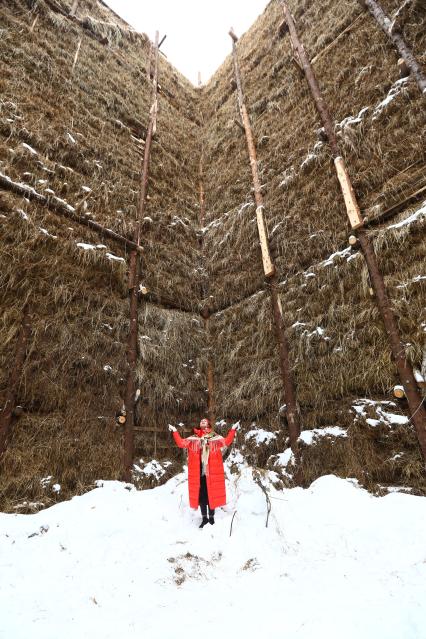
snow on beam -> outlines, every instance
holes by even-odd
[[[0,188],[11,191],[16,194],[45,206],[52,212],[63,217],[70,219],[79,224],[87,227],[96,232],[102,236],[112,239],[128,249],[133,249],[143,253],[143,249],[134,242],[110,229],[104,227],[93,220],[78,215],[73,207],[63,200],[55,196],[51,196],[47,197],[39,193],[32,187],[25,184],[12,181],[9,177],[0,172]]]

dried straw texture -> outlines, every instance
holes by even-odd
[[[14,422],[10,445],[1,465],[0,506],[11,509],[23,499],[47,503],[58,497],[40,483],[42,478],[51,474],[62,488],[59,498],[65,498],[86,488],[99,478],[118,478],[121,471],[121,430],[113,416],[121,406],[126,367],[125,353],[128,328],[127,255],[121,246],[34,203],[5,191],[0,198],[2,237],[0,248],[1,297],[0,402],[4,401],[24,304],[30,303],[32,334],[18,399],[24,408],[24,416]],[[68,3],[39,1],[35,3],[16,1],[0,7],[1,30],[0,56],[2,67],[0,113],[0,171],[15,182],[24,183],[50,198],[55,197],[104,226],[131,238],[138,200],[143,149],[153,91],[146,75],[150,45],[147,36],[136,34],[107,8],[95,2],[80,2],[76,22],[63,15]],[[197,168],[198,130],[195,89],[164,58],[160,58],[159,113],[151,160],[151,177],[142,240],[145,250],[142,262],[142,284],[148,289],[150,301],[164,299],[191,312],[177,312],[141,300],[138,381],[141,393],[138,428],[159,428],[158,451],[169,439],[164,430],[169,421],[179,421],[186,410],[202,411],[205,404],[205,345],[203,326],[198,314],[203,276],[198,234],[193,222],[198,217]],[[143,454],[146,434],[137,432],[137,454]],[[80,40],[81,44],[74,70],[73,61]],[[28,30],[38,15],[34,30]]]
[[[136,449],[138,457],[181,457],[171,446],[166,424],[182,422],[187,432],[206,407],[207,361],[214,362],[217,417],[280,430],[280,440],[272,454],[284,449],[286,433],[282,393],[268,289],[263,279],[245,137],[239,126],[232,65],[229,56],[206,87],[195,89],[161,56],[158,124],[152,152],[149,198],[142,226],[142,283],[149,293],[141,298]],[[359,397],[387,398],[397,378],[380,318],[370,292],[363,256],[346,251],[349,227],[329,151],[306,82],[292,60],[289,38],[277,34],[282,15],[278,0],[273,0],[238,45],[243,83],[257,147],[272,253],[277,269],[300,408],[305,429],[338,424],[349,428],[347,439],[322,438],[303,452],[305,483],[326,471],[357,477],[369,487],[397,482],[424,490],[420,458],[411,426],[385,431],[357,418],[351,407]],[[59,498],[39,482],[49,474],[63,486],[59,499],[86,489],[95,479],[119,477],[122,434],[113,417],[122,402],[128,320],[127,255],[120,245],[7,191],[0,194],[1,249],[0,402],[5,394],[24,304],[30,302],[32,335],[19,396],[25,415],[16,424],[1,468],[0,495],[2,506],[11,510],[22,499],[47,502]],[[149,68],[150,43],[146,35],[136,33],[101,2],[81,0],[75,18],[67,16],[72,0],[13,0],[0,8],[1,33],[0,172],[52,198],[57,197],[104,226],[130,238],[137,209],[142,158],[152,96]],[[424,356],[425,292],[420,265],[425,263],[424,214],[401,228],[388,228],[420,208],[416,201],[425,188],[424,105],[413,79],[398,81],[397,53],[372,18],[355,0],[289,2],[334,120],[338,138],[364,214],[376,222],[371,230],[411,362],[420,370]],[[421,2],[412,2],[410,10],[397,18],[406,38],[423,63],[426,33]],[[206,208],[205,224],[200,229],[199,166],[202,151]],[[207,334],[198,311],[207,304],[213,311]],[[273,463],[265,452],[253,451],[251,459],[263,466]],[[391,15],[399,3],[388,0],[383,4]]]
[[[347,162],[362,209],[371,217],[397,203],[407,195],[425,187],[423,138],[426,124],[422,95],[413,81],[398,83],[396,54],[369,14],[360,12],[358,3],[321,3],[298,4],[295,12],[301,36],[311,57],[319,55],[314,67],[335,121],[342,154]],[[278,4],[274,1],[238,45],[244,87],[255,136],[273,254],[282,277],[301,270],[332,253],[346,241],[348,226],[341,195],[331,162],[328,146],[319,140],[317,133],[321,126],[304,77],[292,62],[289,38],[276,39],[277,28],[282,17]],[[243,133],[232,121],[238,117],[235,94],[228,89],[233,67],[228,59],[207,87],[208,103],[217,105],[206,128],[209,158],[220,152],[222,161],[212,163],[206,170],[207,211],[210,224],[205,243],[212,258],[210,294],[216,297],[219,305],[230,303],[259,288],[262,275],[251,194],[251,179]],[[353,26],[334,46],[324,49],[348,24]],[[218,97],[228,95],[223,105]]]
[[[358,397],[387,398],[398,379],[378,310],[371,295],[363,256],[346,250],[349,226],[328,146],[320,137],[321,124],[304,78],[292,59],[289,36],[277,37],[278,26],[283,16],[278,2],[273,1],[238,44],[243,86],[255,136],[272,251],[277,267],[299,403],[305,429],[336,424],[351,425],[354,413],[348,413],[348,403]],[[401,229],[387,229],[391,222],[380,222],[380,215],[393,207],[403,220],[421,205],[409,202],[415,192],[418,199],[426,185],[424,137],[426,122],[423,100],[413,79],[399,80],[396,51],[368,12],[363,11],[357,2],[290,2],[297,26],[334,119],[341,152],[347,163],[363,214],[376,221],[372,234],[410,360],[420,370],[425,346],[425,279],[421,279],[426,251],[423,217]],[[264,283],[255,220],[250,171],[244,135],[234,121],[239,118],[233,81],[232,61],[228,58],[204,90],[209,108],[204,126],[207,155],[215,160],[206,167],[207,221],[204,237],[208,260],[210,306],[222,310],[212,321],[218,416],[239,417],[275,427],[280,425],[279,408],[283,403],[268,291]],[[365,434],[355,428],[350,439],[336,446],[344,458],[327,462],[327,446],[315,457],[313,445],[305,456],[307,482],[322,472],[352,473],[364,481],[378,461],[389,457],[393,444],[380,446],[381,433],[368,431],[369,446],[376,447],[374,455],[365,455],[365,471],[360,471]],[[416,28],[405,25],[407,40],[417,52],[425,41],[424,14]],[[411,453],[404,463],[421,466],[413,429],[408,425],[405,430]],[[391,482],[381,464],[374,481]],[[419,489],[424,479],[420,471],[412,481]],[[359,454],[356,464],[350,450],[359,444]]]

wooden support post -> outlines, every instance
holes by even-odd
[[[402,35],[398,31],[393,29],[393,24],[390,18],[383,10],[380,4],[377,0],[359,0],[360,4],[367,8],[385,34],[389,37],[401,57],[402,57],[411,73],[415,79],[422,94],[426,94],[426,76],[410,48],[406,43]]]
[[[271,277],[275,272],[275,267],[272,261],[269,249],[269,243],[268,239],[265,219],[262,204],[256,208],[256,214],[258,231],[263,263],[264,273],[266,277]]]
[[[338,156],[334,160],[337,175],[345,202],[347,213],[352,229],[358,229],[364,224],[354,190],[352,186],[350,178],[343,159],[342,157]]]
[[[295,387],[289,354],[289,349],[278,290],[276,270],[271,257],[264,213],[264,206],[258,169],[255,145],[249,117],[245,104],[236,46],[238,39],[232,29],[229,33],[232,39],[232,49],[239,110],[245,131],[248,151],[252,173],[258,230],[261,249],[264,274],[268,279],[276,339],[285,400],[287,409],[286,414],[291,448],[295,455],[300,472],[298,446],[298,438],[300,434],[300,422],[296,399]],[[298,471],[297,476],[296,482],[300,480],[300,475]]]
[[[72,72],[74,72],[76,64],[78,59],[81,46],[82,42],[82,38],[80,38],[78,42],[74,58],[72,68]]]
[[[208,363],[208,417],[212,427],[214,430],[216,420],[215,411],[214,388],[214,372],[213,363],[210,357]]]
[[[210,350],[211,344],[209,318],[204,319],[204,326],[206,331],[209,350],[209,355],[207,365],[207,388],[208,392],[207,409],[207,413],[208,417],[213,429],[216,421],[215,394],[214,375],[214,367],[212,359]]]
[[[6,400],[0,415],[0,457],[4,454],[7,444],[11,429],[13,415],[16,408],[16,398],[22,376],[23,368],[26,356],[31,327],[31,323],[28,305],[26,305],[23,310],[21,327],[18,335],[14,360],[10,375],[6,396]]]
[[[423,457],[426,462],[426,410],[423,405],[423,399],[418,389],[412,367],[406,358],[405,347],[399,333],[398,325],[387,294],[382,273],[380,271],[373,245],[361,222],[357,227],[357,236],[366,262],[370,277],[371,285],[384,325],[401,382],[405,392],[411,414],[411,419],[414,425]],[[311,65],[296,31],[294,20],[285,2],[281,0],[283,11],[288,24],[293,45],[298,51],[315,104],[323,123],[335,162],[337,171],[340,163],[335,160],[341,159],[332,121],[326,104],[322,95]],[[345,169],[344,183],[350,195],[346,194],[342,187],[343,196],[356,208],[351,212],[350,221],[353,214],[353,222],[357,224],[359,209],[349,176]],[[365,0],[368,4],[373,0]]]
[[[200,315],[203,317],[208,349],[207,376],[207,414],[213,429],[216,421],[214,382],[214,367],[211,352],[211,342],[209,318],[210,318],[210,312],[208,308],[203,308]],[[200,209],[199,216],[199,224],[202,229],[205,225],[205,220],[206,208],[204,182],[204,147],[202,143],[201,148],[199,166],[199,205]],[[209,292],[207,284],[203,293],[203,297],[207,298]],[[200,244],[200,248],[203,249],[203,241],[201,235]]]
[[[131,481],[134,451],[135,404],[136,388],[136,372],[138,341],[138,296],[140,275],[138,254],[137,250],[132,250],[130,255],[129,272],[130,323],[127,347],[127,368],[125,396],[124,400],[126,420],[124,434],[124,464],[123,475],[124,481]],[[153,105],[150,111],[150,119],[145,143],[142,169],[140,194],[134,230],[134,241],[136,245],[140,246],[141,224],[145,210],[149,176],[149,167],[152,142],[155,130],[156,112],[158,85],[158,77],[159,35],[156,31],[155,42],[155,57],[153,87]]]

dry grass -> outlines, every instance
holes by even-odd
[[[215,365],[217,416],[283,430],[276,450],[284,448],[286,433],[278,411],[283,402],[268,293],[263,280],[252,199],[252,186],[244,135],[234,121],[238,116],[229,57],[202,91],[194,88],[161,56],[158,132],[153,145],[148,203],[143,228],[142,282],[152,295],[141,305],[138,379],[141,395],[138,410],[137,455],[147,458],[170,455],[167,422],[183,422],[187,430],[206,407],[206,367],[209,356]],[[329,255],[346,247],[348,225],[328,149],[317,137],[320,124],[304,79],[291,61],[289,38],[276,38],[282,11],[274,0],[238,44],[245,91],[256,140],[273,256],[277,266],[299,402],[306,428],[340,424],[351,427],[347,441],[324,441],[304,452],[306,483],[325,471],[358,477],[367,486],[397,482],[422,490],[419,460],[412,431],[401,429],[383,442],[382,433],[354,425],[349,402],[359,396],[387,397],[397,379],[378,312],[368,293],[369,284],[363,257],[343,255],[324,265]],[[10,446],[2,464],[1,501],[8,510],[23,500],[53,502],[58,497],[39,483],[50,474],[62,487],[59,499],[88,489],[95,479],[119,477],[122,433],[112,419],[122,400],[128,315],[126,262],[108,259],[107,252],[128,258],[118,246],[82,250],[77,242],[105,243],[89,230],[78,228],[35,204],[2,192],[0,196],[1,249],[0,400],[4,397],[23,305],[30,299],[33,322],[31,346],[19,394],[25,415],[15,424]],[[77,24],[55,11],[43,0],[30,12],[28,2],[14,0],[2,11],[0,129],[0,171],[45,193],[51,191],[103,225],[126,235],[132,233],[140,184],[140,169],[152,89],[147,77],[148,37],[134,33],[103,4],[89,0],[79,3]],[[398,86],[397,54],[372,19],[355,0],[310,2],[290,3],[310,57],[318,56],[315,67],[336,124],[337,134],[363,210],[371,217],[424,187],[424,105],[414,81]],[[424,351],[425,280],[416,279],[425,260],[424,220],[398,230],[387,230],[387,222],[372,232],[411,362],[419,369]],[[418,7],[404,18],[404,34],[422,60],[425,40],[424,18]],[[202,145],[205,159],[206,229],[199,228],[198,172]],[[207,300],[212,308],[229,307],[212,317],[208,335],[197,312]],[[272,452],[247,451],[254,464],[264,466]],[[164,299],[186,309],[189,313],[162,307]],[[71,67],[80,37],[83,42],[74,72]],[[398,446],[408,455],[389,462]],[[40,17],[32,35],[27,32],[37,11]],[[398,220],[416,209],[402,206]],[[398,3],[388,0],[386,10],[393,12]],[[394,100],[380,106],[391,90]],[[325,49],[349,26],[337,43]],[[65,11],[71,1],[59,0]],[[177,464],[181,453],[172,451]]]

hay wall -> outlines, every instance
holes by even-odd
[[[252,453],[252,463],[273,465],[274,454],[285,448],[286,429],[280,411],[283,401],[268,295],[262,272],[245,138],[235,121],[238,113],[229,56],[206,87],[197,90],[161,56],[158,131],[153,145],[148,205],[142,227],[144,249],[142,282],[149,292],[141,304],[138,376],[141,398],[137,409],[136,454],[145,458],[175,455],[165,428],[168,422],[191,424],[206,408],[207,359],[214,361],[217,419],[238,419],[280,431],[279,446]],[[304,451],[306,483],[325,471],[356,476],[366,484],[404,483],[424,490],[419,454],[411,427],[371,429],[367,420],[377,416],[373,409],[361,417],[353,407],[362,396],[384,402],[397,380],[378,312],[372,301],[363,257],[347,248],[348,224],[329,151],[319,135],[320,124],[305,81],[292,61],[289,38],[276,36],[282,17],[278,2],[273,0],[238,45],[243,83],[257,145],[272,252],[277,266],[304,429],[338,425],[348,428],[349,437],[337,440],[327,437]],[[23,307],[29,301],[34,332],[19,395],[25,414],[16,422],[8,451],[3,460],[0,487],[1,507],[11,509],[24,501],[50,503],[86,489],[96,479],[120,476],[122,433],[113,418],[122,401],[128,321],[127,255],[119,245],[54,214],[39,205],[2,190],[0,194],[0,292],[1,298],[0,403],[4,398]],[[138,200],[142,154],[152,96],[147,71],[150,44],[147,35],[137,34],[101,2],[82,0],[74,20],[67,15],[72,0],[14,0],[0,7],[2,77],[0,81],[0,171],[16,182],[26,183],[42,194],[63,199],[80,213],[129,237]],[[392,219],[372,225],[372,232],[411,361],[420,370],[425,348],[424,213],[419,213],[411,224],[390,229],[420,208],[420,202],[403,203],[410,195],[425,188],[424,103],[413,80],[399,81],[396,52],[372,19],[355,0],[294,1],[289,3],[336,123],[336,131],[364,213],[372,220],[397,204]],[[418,2],[402,18],[405,36],[424,64],[424,14]],[[199,166],[202,152],[207,219],[200,229]],[[206,302],[213,311],[208,335],[199,313]],[[387,0],[384,5],[391,13],[399,3]],[[61,494],[51,492],[52,482],[61,483]],[[81,39],[81,47],[75,69],[72,62]],[[402,462],[388,462],[403,450]]]
[[[121,430],[113,418],[122,403],[128,321],[127,256],[122,247],[28,200],[2,190],[0,204],[2,235],[0,258],[1,297],[0,404],[4,399],[23,307],[28,300],[32,319],[31,345],[18,398],[25,414],[15,424],[10,444],[2,463],[0,490],[1,507],[11,508],[24,500],[46,502],[80,492],[99,477],[119,477],[121,469]],[[79,213],[130,238],[138,199],[143,146],[152,98],[147,66],[150,44],[146,35],[138,35],[99,2],[80,2],[76,22],[65,15],[71,2],[2,3],[0,11],[2,77],[0,81],[0,171],[14,181],[32,186],[39,193],[64,200]],[[197,169],[198,131],[196,90],[160,55],[158,133],[153,144],[149,196],[143,228],[142,284],[149,290],[148,301],[142,300],[140,318],[140,359],[137,373],[141,396],[135,454],[140,455],[151,449],[152,430],[159,430],[155,448],[162,453],[170,438],[165,426],[205,407],[205,368],[204,329],[198,313],[203,275],[195,221],[198,217]],[[61,484],[61,494],[55,495],[49,487],[52,482]],[[40,482],[45,476],[54,476],[46,490]],[[163,299],[185,310],[164,308]],[[81,39],[80,55],[73,70],[73,59]]]
[[[276,36],[283,12],[274,0],[238,44],[243,86],[255,136],[273,257],[277,266],[299,402],[305,429],[341,424],[349,427],[354,421],[353,401],[362,396],[388,400],[397,378],[378,310],[369,294],[368,274],[362,256],[348,248],[349,226],[329,150],[319,134],[320,124],[304,77],[293,62],[289,36]],[[391,225],[405,219],[421,207],[422,200],[404,204],[404,199],[425,188],[425,103],[414,80],[399,80],[396,51],[371,17],[356,1],[289,2],[302,38],[331,111],[343,156],[347,162],[363,214],[374,222],[385,211],[402,202],[389,221],[372,224],[371,231],[411,362],[420,371],[425,347],[425,258],[424,213],[413,224],[392,230]],[[279,410],[283,400],[273,331],[269,297],[263,277],[245,136],[234,120],[239,118],[235,93],[231,84],[234,72],[229,56],[205,89],[205,102],[209,107],[205,128],[206,155],[212,160],[206,168],[207,224],[204,240],[208,260],[210,305],[219,310],[212,324],[218,417],[239,418],[270,428],[280,428]],[[366,475],[359,472],[361,462],[353,463],[352,449],[364,450],[360,428],[352,430],[354,440],[339,441],[338,448],[348,454],[334,455],[330,466],[327,446],[323,450],[323,468],[344,474],[350,471],[365,482]],[[383,462],[404,447],[400,436],[372,432],[367,435],[378,448],[365,464],[371,474],[378,458]],[[404,34],[424,64],[424,11],[419,7],[406,17]],[[320,466],[314,446],[305,450],[306,480],[314,478]],[[420,461],[413,431],[408,427],[415,463]],[[384,4],[390,13],[398,7],[396,2]],[[424,476],[420,470],[416,477],[424,489]]]

